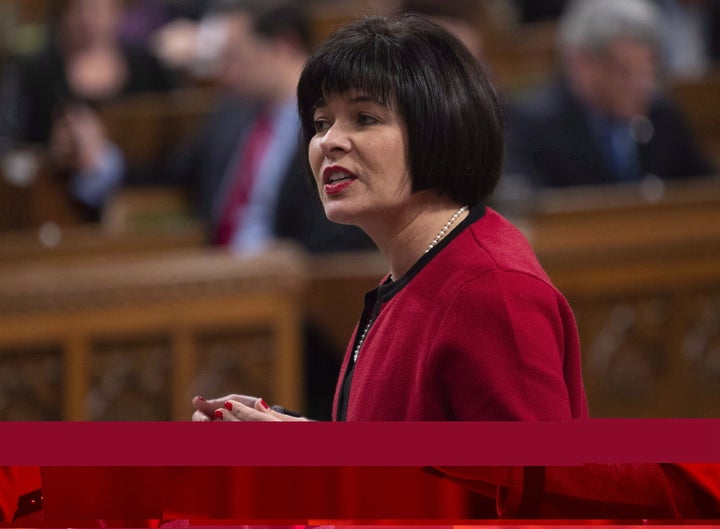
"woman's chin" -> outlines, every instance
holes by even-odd
[[[336,202],[324,203],[324,205],[324,210],[327,217],[331,222],[341,224],[354,225],[355,223],[353,220],[355,216],[347,205]]]

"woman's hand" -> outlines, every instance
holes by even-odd
[[[295,417],[273,410],[260,398],[249,396],[232,394],[220,398],[212,399],[205,399],[199,396],[194,398],[192,402],[196,409],[191,420],[204,422],[211,421],[241,421],[245,422],[258,421],[308,421],[303,417]]]
[[[74,171],[91,171],[96,170],[109,143],[107,138],[105,129],[98,115],[88,106],[79,104],[68,104],[61,111],[53,124],[49,146],[50,155],[55,165],[62,169]]]

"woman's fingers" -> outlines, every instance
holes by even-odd
[[[305,417],[294,417],[272,409],[262,398],[234,394],[214,399],[206,399],[200,396],[193,397],[192,404],[196,409],[192,416],[193,421],[203,422],[219,420],[232,421],[306,421]]]
[[[248,406],[240,402],[229,400],[224,403],[222,408],[216,409],[214,413],[215,418],[219,420],[224,420],[250,422],[265,421],[277,421],[282,420],[261,404],[256,404],[259,408]],[[255,399],[259,401],[262,399]]]
[[[195,411],[192,416],[192,421],[195,422],[208,422],[212,420],[208,415],[203,412],[199,411]]]
[[[214,414],[215,410],[223,407],[225,402],[232,400],[252,407],[258,399],[257,397],[246,396],[244,395],[231,394],[223,397],[211,399],[206,399],[201,396],[197,396],[192,399],[192,403],[197,411],[193,415],[193,420],[201,420],[196,418],[196,414],[200,412],[212,420],[216,418]]]

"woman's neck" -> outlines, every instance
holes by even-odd
[[[397,228],[389,231],[385,237],[379,236],[373,238],[387,261],[393,279],[399,279],[428,251],[448,235],[467,215],[467,208],[463,209],[463,205],[444,199],[440,199],[429,202],[425,202],[409,208],[400,215],[401,219],[396,224]]]

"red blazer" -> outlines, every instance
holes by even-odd
[[[364,329],[369,317],[373,321],[354,366],[351,355],[357,340],[357,330],[345,356],[336,393],[333,417],[337,420],[556,420],[587,417],[587,405],[581,375],[580,349],[574,317],[567,302],[542,269],[525,237],[505,219],[491,209],[475,206],[466,220],[415,264],[407,274],[395,282],[386,282],[367,296],[365,310],[359,326]],[[351,370],[352,381],[343,387]]]

